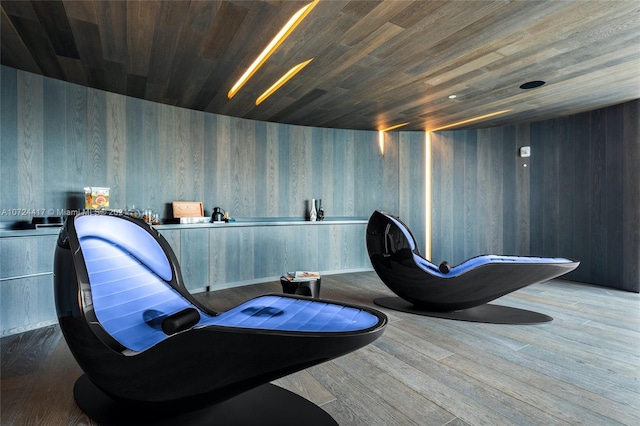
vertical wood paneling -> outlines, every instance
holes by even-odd
[[[486,253],[499,253],[503,251],[502,242],[503,224],[502,207],[503,203],[502,192],[503,183],[502,174],[502,152],[503,136],[500,128],[491,128],[478,131],[478,189],[479,193],[478,206],[478,218],[479,228],[483,231],[478,233],[479,237],[479,249]]]
[[[425,172],[424,161],[425,137],[424,132],[399,132],[399,189],[398,193],[399,199],[399,215],[411,229],[415,237],[420,250],[425,251]]]
[[[336,130],[332,129],[321,129],[320,141],[319,146],[321,148],[322,180],[322,207],[328,216],[336,215],[335,192],[337,187],[341,185],[341,180],[334,178],[335,156],[335,134]]]
[[[291,143],[289,136],[289,131],[288,127],[282,126],[277,126],[278,153],[278,186],[280,202],[277,216],[286,217],[293,211],[300,211],[304,216],[304,201],[299,199],[292,189],[292,184],[296,178],[292,172],[291,163],[289,158]]]
[[[530,255],[530,175],[531,165],[530,158],[523,158],[517,155],[515,177],[516,181],[515,194],[515,228],[513,231],[516,240],[514,253],[521,255]],[[529,124],[520,124],[516,125],[515,144],[517,149],[524,146],[530,146],[530,128]],[[508,198],[508,194],[505,194],[505,198]]]
[[[179,151],[189,147],[182,147],[177,140],[177,123],[176,116],[179,110],[178,109],[167,105],[157,104],[157,141],[156,139],[157,160],[154,164],[150,164],[144,171],[147,175],[149,187],[154,189],[148,194],[150,202],[144,207],[150,207],[154,209],[160,209],[175,196],[176,181],[180,181],[179,176],[179,171],[180,163],[176,161]]]
[[[400,165],[399,162],[399,152],[398,139],[392,135],[398,135],[397,131],[390,133],[385,133],[384,138],[383,180],[382,191],[383,191],[381,208],[390,213],[399,211],[399,200],[398,195],[400,190],[398,177]],[[378,136],[377,132],[371,132],[374,144],[378,145]]]
[[[17,208],[20,206],[18,197],[20,192],[16,190],[15,186],[8,183],[13,182],[17,182],[18,174],[18,109],[17,105],[18,101],[18,89],[17,70],[6,67],[0,67],[0,158],[2,162],[0,169],[0,208],[7,209]],[[5,217],[0,216],[0,218],[5,219]]]
[[[86,138],[87,150],[87,158],[86,162],[87,168],[82,171],[81,175],[86,183],[83,185],[102,187],[109,186],[107,179],[107,170],[108,166],[106,132],[106,92],[93,89],[87,90],[87,102],[86,106],[87,120]]]
[[[127,150],[126,127],[126,98],[113,94],[107,93],[106,100],[106,117],[107,121],[106,132],[107,156],[106,155],[107,169],[107,184],[113,192],[113,196],[110,196],[110,205],[119,206],[122,208],[126,205],[126,193],[127,171],[126,156]]]
[[[17,170],[16,181],[19,205],[14,207],[26,209],[42,209],[40,197],[44,181],[43,134],[43,81],[42,77],[27,73],[18,73],[17,108],[18,112],[17,121]]]
[[[445,260],[456,264],[460,261],[457,259],[464,259],[468,240],[472,241],[477,239],[477,230],[474,225],[477,214],[474,208],[469,206],[475,201],[475,196],[470,196],[477,193],[477,167],[470,169],[467,165],[467,159],[471,151],[475,144],[466,142],[465,132],[453,132],[451,140],[453,152],[458,154],[453,156],[452,161],[452,170],[458,171],[452,175],[452,190],[451,194],[457,201],[458,208],[453,209],[451,219],[453,225],[451,231],[451,237],[453,254]],[[473,208],[474,214],[473,218],[467,216],[467,211],[471,208]]]
[[[192,161],[191,142],[192,139],[190,133],[191,125],[190,114],[188,110],[180,108],[175,108],[173,117],[175,122],[173,139],[170,143],[170,150],[173,154],[173,161],[171,162],[174,168],[173,176],[175,176],[172,191],[176,200],[193,200],[194,168]],[[163,201],[166,203],[167,199],[163,197]],[[171,193],[165,195],[171,195]]]
[[[81,208],[83,185],[111,185],[113,208],[152,206],[169,216],[169,203],[179,197],[202,199],[208,211],[219,205],[239,217],[303,217],[308,199],[322,197],[328,216],[368,215],[375,208],[415,215],[425,205],[407,177],[421,168],[422,153],[406,152],[399,139],[412,140],[411,132],[387,132],[384,158],[377,152],[377,132],[313,128],[250,121],[161,105],[63,83],[2,66],[2,187],[0,205],[12,208]],[[638,100],[616,107],[543,122],[498,129],[442,132],[433,135],[433,257],[458,262],[481,252],[515,248],[516,254],[557,255],[576,258],[584,263],[569,277],[594,283],[638,290],[638,201]],[[533,150],[527,169],[513,151],[528,144]],[[50,206],[39,206],[43,191]],[[406,161],[417,162],[406,170]]]
[[[441,186],[453,185],[453,191],[457,192],[459,177],[469,172],[469,162],[462,168],[459,156],[477,164],[477,205],[474,212],[478,220],[478,254],[485,252],[525,255],[566,257],[579,260],[582,265],[565,278],[639,292],[640,278],[637,265],[640,254],[640,207],[638,159],[640,149],[639,100],[620,105],[562,118],[521,125],[471,131],[443,132],[433,136],[433,246],[434,258],[458,253],[461,240],[450,236],[456,234],[457,229],[440,230],[460,226],[458,209],[469,208],[468,196],[448,198]],[[477,145],[477,152],[473,154],[458,147],[456,138],[463,134],[464,146]],[[531,145],[530,159],[516,158],[518,147]],[[477,135],[477,144],[472,140]]]
[[[206,232],[202,232],[198,229],[181,230],[180,239],[180,264],[186,288],[190,290],[205,288],[208,284],[210,279],[209,274],[209,261],[210,255],[209,246],[209,236]]]
[[[270,210],[269,201],[270,197],[273,197],[273,189],[269,187],[269,182],[273,180],[273,176],[269,176],[270,172],[270,161],[268,153],[267,130],[267,123],[254,121],[253,124],[253,129],[255,140],[254,146],[253,171],[252,175],[254,180],[251,184],[253,188],[253,203],[256,212],[262,216],[269,216],[268,210]]]
[[[18,237],[0,239],[0,263],[2,267],[0,271],[0,295],[0,333],[5,334],[9,329],[18,332],[28,325],[33,324],[32,328],[36,327],[47,321],[51,323],[56,318],[55,314],[52,279],[53,253],[57,236],[42,236],[30,238]]]
[[[606,141],[605,124],[605,110],[598,110],[590,113],[591,117],[590,128],[590,143],[589,147],[590,157],[589,165],[590,173],[588,183],[590,190],[590,202],[588,206],[590,213],[590,222],[589,226],[591,243],[591,251],[589,256],[590,262],[582,266],[589,269],[590,277],[598,282],[607,281],[606,272],[607,225],[605,208],[607,187],[606,176],[606,145],[602,142]]]
[[[605,176],[606,186],[603,197],[607,226],[607,240],[606,253],[603,257],[605,262],[604,275],[608,283],[621,283],[623,278],[621,260],[623,256],[623,227],[624,209],[623,205],[624,191],[624,168],[620,165],[621,160],[626,154],[623,141],[623,122],[615,117],[623,116],[621,104],[606,109],[605,125],[606,157],[604,166],[606,171]],[[610,190],[617,187],[619,190]]]
[[[574,123],[573,129],[575,142],[578,146],[575,153],[576,169],[575,181],[576,185],[572,188],[576,202],[573,219],[574,225],[570,230],[573,247],[572,253],[567,255],[583,262],[587,261],[586,267],[581,266],[571,273],[571,277],[588,283],[591,277],[588,265],[588,260],[590,256],[592,240],[586,236],[590,230],[591,202],[591,189],[588,183],[592,172],[590,166],[590,147],[591,143],[590,128],[591,118],[589,114],[580,114],[573,117]],[[531,190],[532,195],[542,193],[534,185],[533,174]],[[534,137],[532,133],[532,148]],[[539,139],[534,140],[538,144]]]
[[[286,191],[281,194],[280,181],[280,170],[279,165],[280,147],[278,141],[278,130],[280,126],[274,123],[265,123],[266,128],[265,133],[266,137],[264,153],[262,174],[257,175],[263,177],[264,188],[263,191],[265,199],[261,206],[263,210],[257,215],[260,216],[276,217],[280,215],[280,208],[289,205],[289,200],[281,197],[286,196]]]
[[[145,158],[144,130],[146,126],[144,119],[144,105],[148,102],[137,99],[128,98],[126,104],[126,139],[128,142],[126,145],[126,168],[128,172],[128,177],[125,181],[125,198],[124,207],[129,208],[143,208],[142,201],[142,195],[145,189],[141,171],[144,157]]]
[[[640,292],[640,216],[639,212],[640,208],[640,167],[637,166],[640,162],[640,102],[635,102],[624,105],[622,116],[623,125],[622,144],[622,165],[624,176],[622,195],[623,209],[622,262],[622,289]]]
[[[205,215],[211,215],[211,210],[213,206],[217,190],[216,174],[217,166],[216,160],[217,122],[217,116],[210,114],[204,114],[203,121],[203,137],[204,141],[203,146],[203,196],[202,200],[204,205]]]
[[[558,139],[557,147],[562,147],[557,154],[558,176],[558,181],[556,185],[558,197],[558,215],[557,222],[558,236],[565,234],[567,229],[572,229],[573,225],[573,219],[576,215],[576,208],[577,202],[574,189],[576,186],[576,149],[579,145],[574,136],[575,122],[575,116],[567,117],[554,130]],[[573,249],[573,243],[572,238],[559,237],[557,243],[557,253],[570,253]]]
[[[355,176],[354,172],[356,168],[356,157],[355,138],[354,131],[350,130],[341,130],[337,132],[340,136],[336,139],[343,141],[343,152],[344,158],[343,167],[341,175],[341,186],[343,186],[343,194],[342,203],[343,209],[341,213],[342,216],[352,216],[355,214],[356,194],[354,193],[355,187]],[[359,193],[358,195],[358,201],[362,200]],[[360,164],[359,160],[357,163]]]
[[[56,319],[53,290],[53,280],[52,275],[42,275],[0,282],[0,322],[3,334],[10,330],[17,332],[23,331],[26,325],[36,325],[30,328],[40,327],[45,322],[50,324]]]
[[[454,144],[450,142],[454,132],[442,132],[432,134],[432,218],[432,257],[435,263],[444,260],[454,263],[453,252],[453,242],[452,237],[454,224],[452,220],[454,207],[453,196],[453,154]]]
[[[170,245],[177,259],[179,264],[181,264],[181,230],[162,230],[160,233]]]
[[[346,159],[346,152],[345,141],[337,136],[338,130],[335,130],[336,137],[332,140],[333,150],[333,157],[332,162],[333,170],[333,174],[332,178],[334,183],[332,198],[333,198],[329,206],[334,215],[340,216],[345,214],[344,203],[346,186],[344,180],[344,174]]]
[[[228,142],[231,141],[231,124],[232,118],[224,116],[216,116],[215,120],[216,124],[216,132],[214,146],[215,146],[213,164],[215,164],[215,171],[212,177],[212,192],[214,196],[212,200],[212,206],[221,206],[232,211],[232,214],[237,215],[233,210],[234,206],[228,204],[232,199],[230,187],[232,176],[230,175],[231,155],[232,145]]]
[[[65,135],[66,109],[59,107],[60,102],[64,102],[65,96],[65,83],[57,80],[44,79],[43,102],[43,181],[40,185],[49,189],[40,193],[42,208],[47,210],[57,205],[56,200],[67,191],[69,183],[69,169],[65,167],[50,167],[49,164],[55,164],[62,165],[66,163],[68,154],[65,148]],[[53,215],[49,211],[40,215]]]
[[[462,256],[455,255],[450,259],[457,263],[463,259],[467,259],[476,255],[480,252],[480,244],[478,236],[483,218],[478,215],[478,200],[484,195],[477,190],[478,180],[478,164],[476,160],[477,156],[478,144],[477,145],[478,136],[477,132],[469,131],[455,132],[454,136],[456,141],[456,146],[460,147],[464,155],[464,172],[461,174],[465,177],[464,188],[463,192],[458,194],[454,193],[451,195],[464,202],[464,220],[459,226],[464,226],[464,245],[462,249]],[[454,176],[459,173],[454,173]]]
[[[503,139],[502,140],[502,202],[503,200],[501,216],[503,218],[502,241],[501,245],[503,253],[512,254],[516,252],[517,220],[517,205],[516,207],[517,195],[516,164],[518,159],[515,136],[516,129],[512,126],[507,126],[502,128]]]

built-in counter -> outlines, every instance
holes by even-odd
[[[171,245],[180,263],[185,284],[192,293],[277,280],[285,271],[311,270],[326,274],[372,270],[365,247],[366,218],[337,218],[314,222],[284,218],[259,218],[254,219],[240,219],[227,223],[183,224],[167,224],[154,226]],[[52,278],[54,250],[59,228],[42,228],[30,230],[0,230],[0,335],[13,334],[56,322]]]

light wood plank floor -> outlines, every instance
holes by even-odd
[[[535,325],[500,325],[463,322],[412,315],[381,308],[391,320],[383,336],[374,343],[351,354],[278,380],[277,384],[300,394],[318,404],[342,425],[384,426],[401,425],[640,425],[640,295],[560,280],[547,283],[531,286],[501,298],[494,303],[534,310],[554,317],[554,322]],[[72,384],[81,374],[56,325],[1,339],[1,391],[0,424],[5,425],[93,425],[73,403]],[[392,295],[373,272],[323,276],[321,294],[323,298],[352,302],[372,306],[374,298]],[[278,282],[262,284],[197,295],[216,310],[224,311],[256,295],[281,290]]]

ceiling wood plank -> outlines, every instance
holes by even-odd
[[[288,1],[270,0],[173,1],[153,0],[87,0],[19,1],[1,0],[1,64],[58,79],[162,103],[231,116],[312,126],[363,129],[374,129],[401,122],[411,122],[402,130],[420,130],[441,126],[497,110],[510,109],[510,113],[468,125],[474,127],[547,118],[640,98],[640,4],[635,0],[602,1],[596,0],[488,0],[466,1],[322,0],[231,101],[226,92],[291,16],[311,0]],[[312,62],[258,107],[254,100],[295,64],[313,58]],[[521,83],[536,79],[546,80],[546,86],[530,91],[520,90]]]

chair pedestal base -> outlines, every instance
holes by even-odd
[[[135,405],[119,403],[105,394],[90,381],[84,374],[74,384],[74,397],[77,404],[86,415],[101,425],[148,425],[167,426],[183,425],[198,426],[202,425],[239,426],[269,424],[284,426],[338,426],[337,422],[327,413],[315,404],[296,394],[272,384],[265,384],[223,402],[193,411],[171,412],[159,410],[155,412],[147,406],[138,410]]]
[[[431,311],[422,309],[399,297],[386,297],[373,300],[375,304],[381,306],[399,311],[426,316],[465,321],[501,324],[534,324],[552,321],[552,317],[535,312],[522,309],[505,306],[490,304],[485,304],[470,308],[456,311],[445,312]]]

